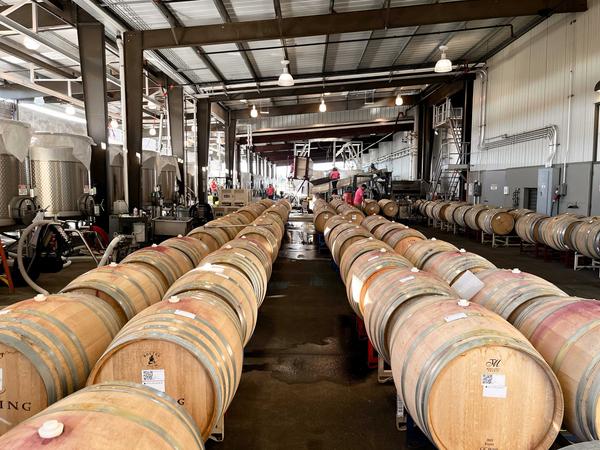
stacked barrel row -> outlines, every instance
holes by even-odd
[[[326,223],[324,235],[345,284],[350,305],[357,315],[363,319],[371,342],[383,358],[390,363],[398,393],[417,424],[437,447],[447,449],[470,448],[549,448],[560,429],[563,407],[562,395],[556,378],[542,357],[516,329],[498,315],[477,304],[461,299],[448,283],[438,276],[418,269],[426,261],[431,252],[428,246],[417,252],[415,247],[428,242],[422,234],[403,225],[391,222],[380,216],[368,216],[360,228],[339,216],[334,216]],[[404,256],[393,250],[402,249]]]
[[[448,242],[432,239],[427,241],[424,236],[399,253],[411,261],[415,266],[445,280],[461,297],[483,306],[501,316],[521,332],[541,354],[557,376],[564,394],[565,412],[564,417],[566,428],[581,440],[600,439],[600,304],[595,300],[571,297],[553,284],[537,276],[514,269],[510,270],[498,269],[489,261],[481,256],[458,249]],[[384,228],[404,230],[406,226],[386,221],[383,217],[374,216],[366,219],[363,225],[366,229],[375,229],[375,233]],[[396,232],[392,231],[381,236],[384,241],[390,242]],[[523,378],[531,375],[527,372],[522,372]]]
[[[74,280],[58,295],[23,301],[0,312],[0,331],[6,352],[14,360],[2,366],[5,402],[15,404],[11,415],[3,416],[5,430],[87,383],[92,385],[56,403],[0,438],[2,448],[36,448],[41,445],[75,448],[120,448],[138,441],[149,444],[143,448],[200,448],[231,400],[239,381],[243,345],[249,338],[256,322],[257,309],[264,297],[272,263],[278,250],[290,207],[288,203],[264,200],[192,231],[189,236],[174,238],[133,253],[120,263],[92,270]],[[27,398],[26,408],[16,408]],[[92,438],[97,435],[106,435],[96,442]]]

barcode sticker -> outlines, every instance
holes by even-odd
[[[467,315],[464,313],[456,313],[445,317],[445,321],[449,323],[450,322],[452,322],[456,320],[467,318]]]
[[[174,314],[192,319],[195,319],[196,317],[197,316],[193,313],[187,311],[179,310],[175,310]]]
[[[483,387],[483,391],[482,393],[483,397],[496,398],[506,398],[507,394],[506,377],[504,374],[483,374],[481,381]]]
[[[146,386],[150,387],[162,392],[165,392],[165,369],[156,369],[154,370],[142,370],[142,384]]]

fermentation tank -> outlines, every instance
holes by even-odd
[[[112,144],[108,146],[109,158],[109,167],[108,180],[109,182],[108,191],[112,204],[110,205],[112,210],[115,201],[124,200],[124,161],[123,146]]]
[[[33,135],[30,153],[32,178],[32,184],[38,205],[46,211],[46,216],[71,217],[76,217],[81,215],[78,202],[84,193],[88,193],[90,182],[89,170],[91,159],[91,146],[93,142],[88,136],[59,133],[37,132]]]
[[[197,162],[197,153],[191,149],[186,152],[186,189],[188,194],[193,194],[196,198],[198,193],[197,176],[198,167]]]
[[[177,182],[181,180],[177,157],[171,156],[161,155],[159,161],[159,172],[158,183],[161,187],[162,194],[166,205],[170,205],[176,203],[178,194]]]
[[[31,137],[31,128],[29,124],[22,122],[4,119],[0,119],[0,226],[9,226],[15,223],[10,215],[9,208],[9,204],[11,200],[19,195],[19,185],[26,185],[25,165],[28,154]]]

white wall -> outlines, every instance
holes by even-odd
[[[584,13],[556,15],[545,21],[488,61],[487,138],[527,131],[551,125],[559,126],[559,145],[553,163],[592,161],[594,118],[594,103],[600,101],[600,94],[594,92],[594,86],[600,79],[600,0],[588,0],[589,10]],[[548,142],[541,140],[508,146],[497,149],[478,151],[481,84],[479,79],[475,84],[473,107],[472,160],[473,170],[490,170],[543,165],[549,152]],[[571,66],[573,70],[573,90],[570,138],[567,143],[568,104]]]

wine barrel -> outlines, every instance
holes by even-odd
[[[430,240],[423,240],[416,242],[409,246],[403,256],[407,258],[417,268],[422,269],[424,265],[430,257],[441,252],[445,252],[450,251],[454,252],[459,250],[457,247],[445,241],[437,240],[434,238]]]
[[[346,204],[340,197],[336,198],[334,197],[329,203],[329,205],[339,213],[338,208],[345,204]]]
[[[393,232],[399,230],[405,230],[409,228],[407,226],[396,222],[389,222],[376,228],[374,235],[377,239],[385,241],[388,235]]]
[[[332,217],[338,213],[333,209],[328,207],[323,209],[319,210],[319,212],[314,214],[314,222],[315,228],[318,232],[323,233],[325,228],[325,223]]]
[[[264,270],[267,275],[267,279],[270,279],[272,272],[272,263],[269,254],[259,245],[255,242],[246,238],[245,236],[241,238],[237,238],[227,243],[223,248],[244,249],[254,254],[260,261]]]
[[[513,217],[515,221],[515,222],[522,217],[534,213],[532,210],[524,208],[519,208],[515,209],[512,209],[508,211]]]
[[[159,246],[154,244],[150,247],[143,248],[132,253],[122,260],[121,264],[126,265],[129,263],[136,263],[136,265],[144,265],[154,272],[156,276],[164,282],[167,287],[171,285],[180,277],[194,267],[188,257],[183,253],[175,248]]]
[[[473,206],[474,205],[467,204],[466,205],[462,205],[456,208],[454,212],[452,218],[453,216],[454,221],[459,227],[466,228],[467,226],[465,219],[466,214]]]
[[[231,266],[243,272],[252,285],[258,301],[259,306],[265,298],[268,280],[267,272],[260,259],[252,251],[242,248],[234,248],[231,244],[227,244],[209,255],[202,260],[201,264],[219,264]]]
[[[229,236],[223,229],[219,228],[213,228],[202,226],[192,230],[187,236],[203,241],[209,248],[211,252],[216,250],[229,241]]]
[[[514,324],[542,355],[558,377],[565,397],[565,422],[567,429],[581,440],[599,439],[600,435],[600,369],[598,362],[600,351],[600,306],[596,300],[586,300],[575,298],[558,297],[534,300],[514,318]]]
[[[186,296],[199,293],[209,292],[220,297],[237,315],[244,337],[244,345],[248,342],[255,328],[259,303],[252,286],[242,271],[236,268],[222,264],[212,264],[206,263],[187,273],[174,284],[165,295],[165,300],[174,296]]]
[[[331,248],[333,259],[339,265],[341,260],[349,245],[359,240],[366,238],[372,237],[372,234],[362,227],[358,225],[354,225],[354,227],[343,231],[335,236],[335,238],[332,237]]]
[[[194,292],[171,297],[145,310],[123,328],[100,358],[89,377],[88,384],[117,380],[146,383],[150,382],[153,386],[169,395],[187,410],[200,430],[203,439],[207,439],[218,420],[222,417],[233,398],[241,377],[243,353],[243,333],[235,314],[227,303],[214,292]]]
[[[433,273],[450,285],[451,285],[463,274],[467,271],[475,273],[490,269],[496,269],[496,266],[486,259],[474,253],[466,252],[463,248],[457,252],[447,251],[435,254],[428,259],[423,266],[423,270]]]
[[[346,230],[351,229],[362,228],[358,225],[357,225],[350,221],[346,221],[345,223],[341,223],[334,227],[325,237],[325,241],[329,249],[331,250],[333,246],[333,243],[339,234]]]
[[[580,253],[593,259],[600,259],[600,220],[594,219],[590,219],[580,222],[576,222],[577,226],[574,230],[571,231],[569,240],[571,243],[570,248]]]
[[[280,201],[266,210],[265,213],[270,214],[275,214],[279,215],[284,224],[288,221],[290,209],[292,208],[288,209],[289,203]]]
[[[393,253],[393,249],[385,243],[372,237],[361,239],[349,245],[341,258],[339,266],[340,277],[344,283],[346,282],[348,273],[350,268],[358,257],[365,253],[375,250],[380,250],[384,249],[389,252]]]
[[[80,293],[94,296],[105,302],[115,311],[122,325],[145,308],[157,302],[162,298],[166,291],[164,283],[155,277],[154,273],[150,271],[146,265],[134,263],[128,264],[120,264],[113,263],[109,265],[90,270],[76,278],[63,289],[60,293]]]
[[[451,202],[442,201],[434,205],[431,211],[432,213],[433,219],[437,220],[438,221],[444,221],[445,219],[445,212],[447,208],[451,205]]]
[[[268,208],[274,205],[275,203],[275,201],[267,198],[268,199],[262,199],[257,202],[262,205],[266,208]]]
[[[385,242],[393,248],[399,254],[403,255],[412,244],[427,239],[422,233],[414,229],[407,227],[403,229],[395,229],[385,235]]]
[[[228,214],[227,216],[221,217],[211,221],[205,224],[205,228],[214,228],[222,230],[227,236],[229,240],[235,238],[238,232],[250,223],[244,215],[240,214]]]
[[[514,312],[520,307],[530,301],[542,297],[566,296],[568,295],[553,284],[537,276],[515,269],[511,270],[491,269],[475,274],[485,285],[471,300],[493,311],[509,321],[512,322]]]
[[[162,241],[160,245],[164,247],[169,247],[174,248],[185,254],[190,260],[193,266],[197,266],[202,259],[211,252],[208,246],[202,241],[186,236],[179,236]]]
[[[594,440],[596,441],[583,442],[567,446],[568,447],[562,447],[562,449],[560,450],[600,450],[600,440]]]
[[[476,304],[440,296],[422,298],[397,310],[390,343],[392,372],[397,391],[414,421],[439,449],[546,449],[551,446],[561,428],[563,409],[562,393],[556,377],[540,355],[517,330],[497,315]]]
[[[0,448],[17,449],[74,450],[78,449],[97,450],[166,449],[204,450],[203,441],[199,431],[189,414],[170,397],[152,388],[128,382],[119,381],[87,387],[63,399],[12,430],[0,438]]]
[[[252,226],[264,227],[270,231],[276,238],[279,244],[283,239],[284,234],[285,230],[283,225],[272,218],[268,216],[262,215],[257,218],[252,224]]]
[[[377,250],[372,250],[357,257],[349,268],[345,282],[348,300],[354,312],[361,318],[363,317],[363,308],[362,303],[371,277],[378,272],[393,267],[409,268],[413,265],[407,259],[395,253],[390,252],[384,248]]]
[[[329,236],[334,229],[342,224],[344,224],[351,223],[340,215],[337,215],[332,217],[326,222],[324,232],[324,238],[326,243],[327,241]]]
[[[500,235],[508,235],[514,230],[515,218],[505,209],[497,208],[495,209],[488,209],[483,211],[477,215],[477,224],[479,228],[486,233]]]
[[[398,214],[398,206],[395,201],[387,199],[381,199],[378,203],[380,207],[382,214],[387,217],[391,218],[395,218]]]
[[[433,219],[433,208],[438,204],[444,202],[441,200],[433,200],[435,201],[431,201],[424,205],[423,210],[423,215],[431,219]]]
[[[544,214],[532,213],[520,217],[516,220],[515,227],[515,231],[522,241],[532,244],[538,243],[538,229],[539,225],[542,220],[547,218],[548,216]]]
[[[390,223],[389,220],[379,215],[374,215],[372,216],[368,216],[361,222],[361,226],[365,227],[370,233],[375,233],[375,231],[379,226],[384,225]]]
[[[0,410],[0,433],[4,433],[17,424],[30,417],[67,395],[84,386],[91,369],[122,325],[118,315],[105,303],[96,297],[78,293],[70,294],[42,295],[10,305],[0,312],[0,384],[0,404],[4,405]]]
[[[354,207],[345,204],[339,207],[338,213],[345,219],[354,223],[358,225],[364,220],[365,216],[362,211]]]
[[[580,217],[572,214],[562,214],[557,216],[547,218],[540,221],[538,231],[539,238],[543,244],[556,250],[564,251],[569,249],[565,240],[567,229],[574,222],[580,220]]]
[[[471,206],[471,205],[464,202],[451,202],[447,207],[444,212],[444,215],[443,220],[453,225],[458,224],[454,217],[454,215],[458,210],[460,207],[465,206]]]
[[[485,205],[474,205],[467,210],[464,215],[464,221],[466,225],[473,230],[477,231],[481,230],[479,226],[478,220],[478,216],[485,210],[489,209],[489,206]]]
[[[377,201],[372,199],[366,199],[363,201],[362,208],[364,213],[368,216],[374,215],[378,215],[380,212],[380,207]]]
[[[276,261],[279,249],[279,243],[276,236],[267,228],[260,226],[253,226],[251,225],[241,230],[237,236],[238,238],[246,236],[249,239],[254,240],[260,245],[264,247],[268,252],[272,262]]]
[[[451,297],[454,293],[450,286],[434,275],[414,268],[391,267],[387,270],[379,271],[372,275],[365,292],[361,306],[364,317],[365,327],[370,340],[374,347],[383,358],[389,362],[391,357],[389,348],[390,334],[393,329],[397,310],[412,302],[418,302],[421,297],[436,295]]]
[[[255,204],[250,204],[243,207],[237,210],[238,213],[243,215],[247,218],[249,223],[253,221],[263,213],[266,208],[264,206],[253,203]]]

